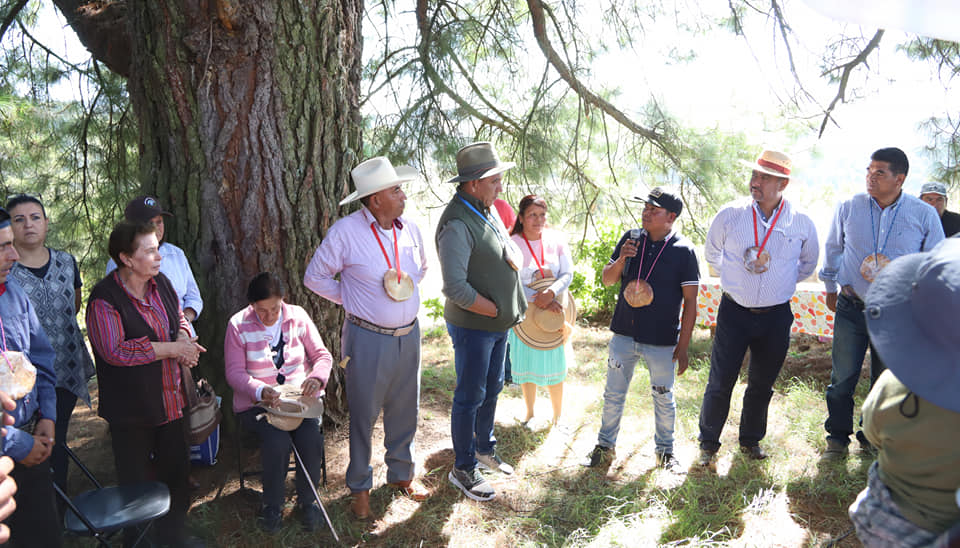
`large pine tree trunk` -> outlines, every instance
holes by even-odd
[[[338,218],[338,205],[360,150],[360,116],[358,102],[361,62],[361,0],[299,2],[294,0],[228,1],[151,0],[128,3],[132,60],[127,87],[140,123],[142,180],[146,191],[154,192],[175,216],[168,228],[168,240],[182,247],[193,264],[205,305],[197,324],[200,340],[209,347],[200,369],[228,397],[222,366],[222,343],[227,319],[247,304],[245,294],[247,282],[259,271],[274,271],[286,282],[287,300],[309,311],[337,361],[342,310],[308,291],[302,284],[305,267],[329,226]],[[335,370],[326,401],[334,419],[343,418],[342,371]]]

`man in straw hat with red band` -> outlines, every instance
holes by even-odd
[[[699,266],[693,244],[672,228],[684,205],[678,194],[657,186],[645,198],[635,197],[636,201],[645,202],[642,217],[642,230],[629,230],[622,236],[602,274],[602,282],[607,285],[620,282],[620,291],[610,328],[614,335],[610,342],[602,421],[596,447],[582,464],[593,468],[612,461],[626,397],[636,364],[642,358],[647,366],[654,405],[655,429],[654,440],[657,466],[675,473],[683,473],[682,467],[674,455],[673,448],[676,408],[673,390],[676,374],[682,374],[688,367],[687,351],[696,319],[699,281]]]
[[[371,440],[373,426],[382,408],[388,484],[418,502],[429,495],[415,479],[414,438],[418,421],[421,335],[417,317],[420,305],[419,284],[427,270],[426,253],[418,226],[403,216],[406,198],[401,185],[420,176],[414,168],[403,166],[395,168],[385,156],[363,161],[350,172],[356,189],[341,202],[341,206],[359,199],[363,207],[333,224],[316,251],[305,273],[304,284],[320,296],[343,306],[346,314],[341,344],[343,357],[350,357],[346,373],[346,388],[350,414],[350,461],[346,474],[346,482],[354,497],[350,508],[359,519],[370,518],[369,491],[372,487]]]
[[[878,450],[877,460],[870,468],[867,486],[848,510],[860,539],[867,548],[923,546],[932,547],[960,546],[960,435],[960,341],[955,323],[960,314],[960,239],[954,237],[940,243],[929,252],[906,255],[894,260],[879,275],[866,294],[864,317],[872,343],[888,368],[879,377],[863,404],[864,434]]]
[[[699,422],[700,455],[697,464],[701,466],[714,466],[720,446],[720,436],[729,412],[730,400],[746,351],[750,350],[749,372],[740,420],[739,441],[741,451],[754,460],[768,457],[759,444],[766,434],[768,408],[773,386],[785,359],[794,316],[789,306],[798,282],[813,274],[818,260],[818,238],[813,221],[782,196],[792,175],[792,162],[785,153],[765,149],[754,163],[740,161],[753,170],[748,185],[752,197],[732,202],[722,207],[712,222],[706,238],[705,258],[720,274],[723,293],[717,316],[717,326],[712,348],[710,373],[702,404]]]
[[[827,447],[822,457],[829,460],[843,459],[847,454],[853,427],[854,393],[858,383],[869,339],[863,314],[864,306],[863,299],[876,275],[893,259],[906,254],[929,250],[944,239],[942,226],[935,210],[916,197],[902,192],[902,186],[909,170],[908,158],[902,150],[893,147],[875,150],[866,171],[866,191],[838,204],[824,248],[824,262],[819,274],[827,292],[826,303],[830,310],[835,311],[831,382],[826,391],[828,415],[824,425],[827,432]],[[871,346],[871,385],[884,369],[881,358]],[[867,441],[859,431],[856,436],[866,450],[871,450]]]
[[[499,217],[490,209],[502,189],[502,174],[516,165],[511,162],[501,162],[490,142],[476,142],[461,148],[456,157],[458,175],[448,181],[458,183],[455,194],[446,207],[438,223],[436,238],[443,279],[443,292],[446,298],[444,315],[454,348],[457,379],[451,417],[451,431],[456,463],[447,478],[469,498],[482,501],[493,499],[496,493],[477,468],[511,475],[514,469],[497,455],[494,423],[497,400],[503,385],[507,331],[522,320],[527,307],[517,270],[522,262],[522,254],[508,235]]]

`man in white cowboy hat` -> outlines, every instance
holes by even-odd
[[[740,161],[753,170],[748,185],[752,197],[732,202],[722,207],[712,222],[706,238],[705,258],[720,274],[723,295],[717,316],[717,326],[712,348],[710,373],[702,404],[699,422],[700,466],[712,466],[715,462],[720,445],[720,436],[729,412],[730,400],[747,348],[750,352],[747,387],[744,395],[738,437],[741,451],[754,460],[768,457],[759,444],[766,434],[767,414],[773,386],[784,361],[789,344],[790,330],[794,317],[789,304],[798,282],[813,273],[818,259],[818,240],[814,222],[783,196],[791,178],[792,162],[785,153],[765,149],[754,163]]]
[[[901,149],[892,147],[875,150],[866,171],[866,191],[838,204],[824,248],[825,258],[818,277],[825,282],[827,308],[835,312],[831,380],[825,395],[828,413],[824,426],[827,433],[827,445],[823,457],[828,460],[844,458],[848,452],[849,437],[853,432],[854,393],[859,380],[866,349],[871,347],[871,385],[884,369],[881,358],[870,345],[863,313],[864,307],[863,299],[876,275],[892,260],[903,255],[931,249],[944,238],[942,227],[935,210],[916,197],[901,192],[909,167],[907,156]],[[867,441],[859,431],[856,436],[865,449],[870,450]]]
[[[867,486],[850,507],[849,513],[861,541],[866,547],[957,546],[960,539],[960,508],[956,497],[960,483],[960,384],[960,339],[957,335],[956,321],[960,314],[960,239],[952,238],[942,242],[929,252],[906,255],[895,260],[882,271],[866,293],[865,310],[866,324],[872,343],[888,368],[880,375],[863,405],[864,434],[878,450],[878,457],[871,467]]]
[[[919,196],[921,200],[933,206],[936,210],[940,218],[943,230],[947,238],[951,237],[955,234],[960,233],[960,214],[946,210],[947,202],[947,189],[945,184],[938,182],[928,182],[922,185]]]
[[[416,224],[403,216],[406,197],[400,185],[420,175],[413,167],[401,166],[395,169],[386,157],[377,157],[362,162],[350,172],[356,190],[340,202],[341,206],[359,199],[363,205],[360,209],[334,223],[316,251],[305,273],[304,284],[320,296],[343,306],[346,314],[341,344],[342,356],[350,358],[346,373],[346,390],[350,413],[350,461],[346,474],[346,482],[353,495],[351,510],[360,519],[370,518],[369,491],[372,487],[371,440],[373,426],[382,408],[388,484],[416,500],[424,500],[428,493],[415,480],[414,438],[418,421],[421,335],[417,317],[420,304],[419,284],[427,270],[426,254],[420,231]]]
[[[490,208],[501,191],[503,173],[516,165],[511,162],[501,162],[490,142],[476,142],[461,148],[456,157],[458,175],[447,182],[458,182],[456,193],[446,207],[438,223],[436,238],[443,279],[443,292],[446,297],[444,315],[454,348],[457,379],[451,417],[451,431],[456,463],[447,478],[472,500],[485,501],[494,498],[495,492],[477,467],[510,475],[514,469],[497,455],[494,421],[498,396],[503,386],[507,331],[522,320],[527,306],[517,271],[523,255],[510,239],[498,216]]]
[[[699,265],[693,244],[672,228],[684,205],[678,194],[657,186],[646,198],[634,197],[645,204],[642,215],[642,230],[629,230],[622,236],[602,274],[602,282],[608,286],[619,281],[620,290],[610,327],[614,337],[610,340],[602,423],[596,446],[583,464],[592,468],[611,461],[613,456],[626,396],[637,363],[642,357],[648,368],[655,413],[655,450],[657,466],[675,473],[684,472],[673,449],[676,407],[672,390],[675,380],[674,364],[677,363],[676,375],[682,374],[688,367],[688,347],[696,320],[699,282]],[[633,285],[642,283],[651,289],[652,299],[645,304],[635,302],[624,293]]]

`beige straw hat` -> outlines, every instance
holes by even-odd
[[[563,291],[558,299],[563,309],[562,314],[532,306],[528,307],[527,313],[524,321],[514,327],[514,333],[529,347],[540,350],[549,350],[559,347],[568,339],[576,318],[577,311],[575,302],[567,291]],[[549,277],[534,281],[529,287],[537,291],[548,288],[557,278]]]

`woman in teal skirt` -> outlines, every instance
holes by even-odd
[[[563,314],[562,303],[573,276],[573,265],[569,249],[563,234],[546,227],[547,205],[543,198],[535,195],[529,195],[520,200],[516,221],[511,232],[511,237],[523,253],[523,263],[519,271],[520,277],[530,308],[528,316],[536,312],[533,307]],[[556,424],[561,415],[563,386],[568,364],[572,364],[572,353],[566,337],[551,343],[542,343],[517,335],[516,330],[511,330],[508,337],[514,382],[521,385],[526,407],[525,424],[534,417],[534,405],[538,386],[547,386],[553,410],[552,424]]]

